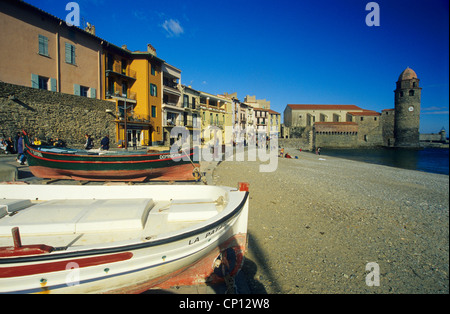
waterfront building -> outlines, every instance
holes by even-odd
[[[269,117],[268,120],[268,131],[270,135],[276,134],[279,138],[281,135],[281,114],[273,110],[269,109],[268,112]]]
[[[220,130],[222,137],[222,144],[232,139],[225,139],[225,126],[232,126],[232,100],[222,95],[214,95],[206,92],[200,91],[200,102],[199,106],[200,110],[201,121],[202,141],[207,142],[213,138],[215,131]]]
[[[408,67],[401,74],[396,84],[394,109],[385,109],[380,113],[371,110],[367,110],[354,105],[318,105],[288,104],[284,112],[284,133],[292,137],[302,137],[311,148],[318,147],[343,147],[348,148],[385,146],[390,147],[419,147],[420,105],[421,90],[416,73]]]
[[[119,47],[96,36],[95,27],[87,23],[84,29],[74,26],[69,26],[62,20],[22,1],[6,0],[0,3],[0,40],[4,43],[8,43],[8,49],[0,49],[0,81],[8,83],[85,97],[108,100],[115,103],[115,110],[107,110],[115,118],[116,128],[115,140],[121,147],[130,147],[136,142],[137,146],[162,144],[163,139],[162,88],[163,82],[162,69],[164,61],[157,58],[155,49],[149,44],[145,52],[132,52],[125,46]]]
[[[131,53],[132,61],[131,59],[130,70],[136,72],[136,80],[130,89],[131,93],[135,95],[137,103],[131,116],[130,114],[132,128],[128,133],[128,137],[134,139],[146,146],[155,145],[160,145],[163,140],[162,117],[162,74],[162,68],[164,61],[160,59],[156,56],[156,50],[152,45],[148,44],[147,51],[136,51]],[[136,138],[140,134],[140,139]]]
[[[201,129],[200,112],[199,106],[200,102],[200,92],[196,90],[189,86],[182,85],[183,101],[182,105],[184,110],[183,115],[183,126],[187,128],[189,132],[192,141],[197,143],[200,139],[198,137],[200,134]]]
[[[167,63],[164,63],[162,68],[163,76],[163,82],[162,80],[163,88],[162,118],[163,134],[163,141],[165,145],[172,145],[176,139],[170,137],[170,134],[174,126],[183,126],[183,115],[184,111],[182,103],[181,70]]]
[[[268,109],[264,109],[257,107],[258,108],[253,107],[254,115],[254,123],[253,125],[258,134],[264,134],[268,135],[269,130],[268,125],[269,115],[269,111]]]
[[[0,39],[3,47],[0,51],[0,81],[40,89],[92,98],[101,99],[102,83],[101,79],[102,49],[102,40],[95,35],[95,28],[91,27],[86,31],[76,27],[68,27],[64,21],[22,1],[10,0],[1,0],[0,5]]]

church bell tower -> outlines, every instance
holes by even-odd
[[[420,108],[421,102],[421,92],[422,88],[419,87],[419,80],[416,73],[409,67],[401,73],[397,82],[397,86],[395,91],[395,118],[394,127],[395,147],[419,147]]]

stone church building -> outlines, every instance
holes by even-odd
[[[395,95],[395,109],[384,109],[381,113],[364,109],[354,105],[324,105],[302,104],[288,104],[284,112],[284,125],[288,132],[287,137],[304,137],[309,143],[310,148],[321,147],[352,148],[375,147],[383,146],[390,147],[419,147],[420,106],[421,100],[421,90],[418,77],[412,69],[408,67],[400,75],[396,84]]]

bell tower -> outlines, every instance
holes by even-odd
[[[395,92],[395,116],[394,127],[395,147],[419,147],[420,108],[421,102],[421,92],[422,88],[419,87],[419,80],[416,73],[409,67],[403,71],[399,77]]]

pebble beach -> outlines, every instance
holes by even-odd
[[[284,148],[294,159],[279,158],[276,172],[266,173],[259,172],[260,162],[223,161],[218,164],[213,173],[213,183],[217,185],[236,186],[238,182],[250,182],[249,240],[248,249],[243,270],[252,293],[287,294],[332,294],[375,293],[396,294],[449,293],[449,176],[383,166],[318,155],[293,149]],[[376,263],[379,267],[379,284],[369,286],[366,282],[367,277],[371,280],[373,268],[366,271],[367,263]]]

